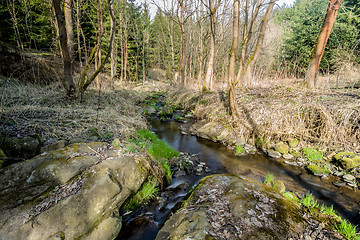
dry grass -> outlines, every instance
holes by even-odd
[[[237,96],[238,101],[243,118],[234,122],[226,112],[227,105],[227,96],[218,92],[202,93],[193,90],[185,89],[177,89],[169,93],[169,101],[180,105],[188,110],[192,110],[198,119],[221,122],[225,124],[231,124],[236,135],[250,139],[255,135],[259,136],[271,141],[284,140],[292,138],[299,138],[315,145],[318,146],[360,150],[360,90],[329,90],[313,91],[299,88],[281,87],[261,87],[249,89],[242,89],[238,91]]]
[[[69,139],[75,137],[88,138],[87,132],[91,129],[97,128],[101,140],[109,140],[113,137],[120,137],[129,135],[135,130],[141,128],[146,128],[146,122],[142,117],[142,109],[136,105],[140,101],[145,97],[145,94],[128,90],[108,90],[100,92],[92,89],[86,92],[83,103],[79,103],[65,98],[65,92],[63,88],[60,84],[54,84],[47,86],[40,86],[2,77],[0,80],[0,126],[2,134],[11,135],[21,135],[19,136],[38,134],[45,140],[54,138],[59,139]]]

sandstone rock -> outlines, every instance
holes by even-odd
[[[283,197],[280,193],[262,184],[231,175],[213,175],[202,180],[194,190],[182,209],[178,210],[165,224],[157,235],[156,240],[214,239],[304,239],[305,234],[313,234],[315,229],[321,233],[324,239],[342,239],[342,237],[334,231],[324,228],[320,229],[314,228],[303,218],[300,208],[296,205]],[[314,226],[320,225],[319,222],[314,221]]]
[[[216,122],[209,122],[197,130],[196,132],[199,137],[210,140],[216,142],[221,141],[225,141],[231,134],[231,130],[229,127],[225,127],[221,124]]]
[[[66,143],[66,141],[65,140],[62,140],[58,141],[54,143],[41,147],[40,152],[41,153],[47,152],[59,149],[60,148],[61,148],[65,147]]]
[[[118,216],[118,210],[131,193],[137,191],[147,176],[146,162],[140,158],[125,156],[118,156],[117,151],[107,149],[104,143],[72,144],[67,147],[41,155],[27,161],[12,165],[0,170],[0,230],[0,239],[113,239],[120,230],[121,222]]]
[[[278,152],[271,149],[270,148],[267,152],[268,156],[275,158],[280,158],[282,156],[281,153]]]

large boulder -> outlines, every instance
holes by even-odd
[[[208,123],[207,123],[196,131],[197,136],[206,139],[216,142],[218,142],[227,141],[230,137],[232,132],[230,127],[228,126],[223,126],[222,124],[215,122],[210,122]]]
[[[225,175],[213,175],[202,180],[185,203],[183,207],[174,214],[165,224],[156,237],[157,240],[174,239],[172,240],[199,239],[343,239],[340,235],[334,231],[324,228],[320,222],[312,221],[312,223],[307,222],[304,218],[299,207],[295,205],[278,192],[263,184],[258,183],[235,176]]]
[[[12,137],[7,138],[3,141],[2,146],[1,146],[7,156],[12,157],[19,157],[27,159],[31,158],[35,156],[39,153],[40,149],[40,139],[36,137],[27,136],[22,138]]]
[[[147,176],[147,162],[140,157],[124,156],[117,150],[108,149],[105,143],[79,143],[61,149],[40,155],[27,161],[15,164],[0,170],[0,239],[113,239],[121,229],[121,221],[118,214],[118,209],[130,195],[138,190]]]

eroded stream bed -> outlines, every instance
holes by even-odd
[[[179,129],[182,124],[174,121],[165,123],[157,119],[150,121],[153,130],[160,139],[167,141],[173,148],[180,152],[188,152],[197,156],[200,162],[205,162],[210,171],[199,176],[194,174],[176,177],[173,177],[173,182],[161,195],[158,200],[151,203],[147,206],[139,209],[123,216],[123,227],[117,239],[137,239],[146,240],[155,239],[157,233],[169,217],[171,213],[177,210],[180,202],[185,198],[187,193],[199,180],[207,175],[222,173],[230,173],[244,176],[259,181],[263,181],[267,173],[272,173],[276,179],[280,180],[286,185],[286,190],[303,194],[310,191],[317,199],[321,203],[328,205],[333,205],[338,214],[347,219],[355,225],[360,225],[360,192],[347,187],[336,187],[331,183],[337,180],[330,176],[325,180],[309,174],[305,171],[296,167],[282,164],[259,153],[242,156],[235,156],[232,151],[223,146],[223,145],[189,135],[183,135]]]

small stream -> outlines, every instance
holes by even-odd
[[[291,166],[282,164],[277,161],[258,153],[244,156],[235,156],[233,152],[225,147],[223,145],[189,135],[182,135],[178,128],[184,124],[173,121],[165,123],[157,119],[150,120],[153,131],[157,134],[159,138],[166,141],[175,149],[180,152],[188,152],[194,154],[198,154],[199,160],[206,163],[210,171],[202,176],[193,175],[189,175],[173,178],[172,184],[162,193],[160,198],[146,206],[123,216],[123,225],[122,230],[116,239],[147,240],[155,239],[157,233],[171,214],[179,208],[179,203],[184,200],[188,191],[201,179],[207,175],[222,173],[230,173],[244,176],[262,182],[267,173],[272,173],[275,178],[284,182],[287,191],[297,192],[303,194],[310,191],[317,199],[319,203],[324,203],[327,205],[333,205],[338,214],[347,219],[355,225],[360,225],[360,191],[355,191],[348,187],[339,188],[332,184],[336,177],[330,176],[326,179],[322,179],[318,177],[308,174],[305,170]]]

